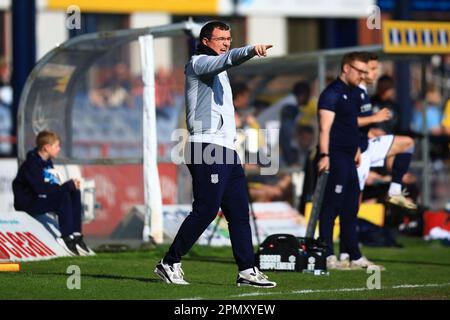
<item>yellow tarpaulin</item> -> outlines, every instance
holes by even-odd
[[[135,0],[121,1],[99,0],[48,0],[48,9],[58,9],[67,10],[68,7],[74,5],[79,7],[81,12],[102,13],[121,13],[144,12],[161,12],[175,14],[217,14],[219,10],[219,0],[166,0],[162,1],[158,0]]]
[[[364,219],[376,225],[380,226],[384,226],[385,209],[383,205],[378,203],[372,204],[363,203],[360,208],[358,214],[358,218]],[[339,238],[340,231],[339,222],[339,216],[335,222],[334,230],[333,235],[333,239],[336,240]],[[306,204],[305,211],[305,217],[308,222],[310,214],[312,207],[312,203],[310,202]],[[318,230],[317,228],[316,232],[317,234]]]

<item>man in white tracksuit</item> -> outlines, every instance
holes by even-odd
[[[254,255],[249,217],[248,197],[245,174],[235,149],[236,130],[232,92],[226,70],[242,63],[256,56],[265,56],[271,45],[259,45],[230,49],[232,39],[230,27],[225,22],[213,21],[204,25],[200,33],[200,41],[195,54],[185,68],[186,85],[185,89],[187,126],[189,132],[188,143],[185,150],[185,159],[193,180],[193,192],[194,198],[192,211],[183,222],[169,250],[161,261],[156,265],[155,272],[165,283],[188,284],[184,279],[184,274],[181,268],[181,258],[188,252],[215,217],[221,208],[228,222],[233,254],[239,270],[236,282],[238,286],[245,285],[259,287],[275,287],[276,283],[268,280],[266,276],[255,267]]]

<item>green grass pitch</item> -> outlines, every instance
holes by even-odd
[[[160,281],[153,272],[154,266],[168,247],[164,246],[151,249],[130,251],[115,253],[99,253],[94,257],[63,258],[42,262],[22,263],[22,270],[18,273],[0,273],[0,300],[17,299],[138,299],[167,300],[190,299],[225,300],[286,300],[309,299],[441,299],[448,300],[450,296],[450,248],[443,246],[439,241],[425,242],[420,239],[403,237],[399,239],[405,248],[362,248],[364,254],[376,262],[385,266],[387,270],[380,273],[381,289],[367,289],[367,279],[372,275],[362,271],[330,271],[330,276],[319,276],[290,272],[267,272],[270,278],[277,282],[278,286],[272,289],[264,289],[237,287],[235,283],[237,273],[230,247],[215,248],[195,246],[183,261],[184,276],[191,284],[187,286],[168,285]],[[81,288],[71,290],[67,288],[68,277],[67,270],[70,265],[78,265],[81,272]]]

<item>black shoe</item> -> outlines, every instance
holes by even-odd
[[[86,244],[83,239],[83,236],[81,235],[75,235],[74,237],[75,245],[77,249],[78,252],[82,255],[92,255],[93,253],[93,252]]]
[[[64,242],[67,249],[68,250],[73,254],[78,256],[80,255],[78,251],[76,246],[75,237],[72,235],[62,238]]]

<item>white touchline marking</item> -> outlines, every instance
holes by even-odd
[[[243,297],[262,296],[266,295],[287,294],[304,294],[317,293],[321,293],[330,292],[328,293],[337,292],[346,292],[369,291],[376,291],[376,290],[363,287],[364,288],[351,288],[331,289],[327,290],[323,289],[315,290],[310,289],[300,290],[296,290],[289,292],[260,292],[246,293],[237,295],[233,295],[230,297]],[[445,283],[441,284],[411,284],[397,285],[389,287],[383,287],[379,290],[394,289],[406,289],[411,288],[434,287],[439,287],[446,286],[450,285],[450,283]]]
[[[369,289],[365,287],[359,288],[351,288],[329,289],[319,289],[315,290],[311,289],[298,290],[294,290],[290,292],[257,292],[247,293],[236,295],[229,296],[235,298],[244,297],[263,296],[267,295],[292,294],[299,295],[303,294],[318,293],[347,292],[370,291],[377,291],[377,289]],[[449,286],[450,283],[443,283],[441,284],[408,284],[396,285],[389,287],[383,287],[379,290],[394,289],[406,289],[413,288],[434,287],[438,287]],[[182,298],[178,300],[203,300],[206,298],[200,297],[190,297],[188,298]]]
[[[402,285],[392,286],[392,289],[405,288],[409,288],[426,287],[438,287],[443,286],[450,285],[450,283],[446,283],[442,284],[426,284],[422,285],[406,284]]]

